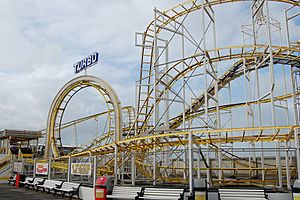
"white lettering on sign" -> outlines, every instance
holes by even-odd
[[[98,63],[99,55],[99,54],[100,53],[96,52],[92,54],[80,61],[74,64],[75,74],[76,74]]]

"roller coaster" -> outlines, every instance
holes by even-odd
[[[300,42],[288,25],[299,16],[300,0],[256,0],[252,1],[228,0],[206,0],[198,1],[194,0],[185,2],[166,11],[154,10],[154,19],[143,33],[136,33],[136,45],[142,49],[142,53],[139,78],[136,83],[136,106],[122,106],[117,94],[109,84],[100,78],[86,75],[77,77],[65,84],[55,97],[49,111],[46,133],[47,137],[45,159],[54,158],[53,167],[66,171],[66,159],[98,156],[98,175],[107,174],[115,176],[115,181],[130,181],[133,185],[138,180],[155,184],[166,184],[170,183],[187,184],[192,188],[194,178],[207,178],[209,186],[246,185],[285,189],[290,189],[291,181],[300,176],[299,125],[300,85]],[[250,24],[242,25],[243,45],[217,47],[217,20],[215,7],[234,3],[247,4],[250,8]],[[108,128],[98,136],[69,154],[65,155],[58,149],[63,148],[62,130],[101,115],[107,115]],[[95,88],[103,97],[107,106],[107,111],[63,124],[63,116],[70,101],[76,93],[88,87]],[[272,17],[269,4],[278,3],[284,8],[287,45],[282,45],[281,30],[281,22]],[[195,16],[200,17],[199,30],[195,30]],[[200,34],[200,39],[196,39],[194,33]]]

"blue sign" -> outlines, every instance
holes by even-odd
[[[99,54],[100,53],[96,52],[92,54],[80,61],[74,64],[75,74],[76,74],[98,63],[99,55]]]

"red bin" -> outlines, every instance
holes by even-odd
[[[20,174],[18,173],[17,172],[16,177],[15,184],[16,188],[19,188],[20,186]]]
[[[106,200],[106,196],[110,191],[112,187],[113,181],[113,177],[107,176],[102,176],[97,179],[95,185],[95,200]]]

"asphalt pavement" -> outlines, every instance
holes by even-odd
[[[61,197],[60,195],[53,196],[53,194],[42,193],[41,191],[37,192],[35,190],[22,188],[17,188],[11,184],[9,185],[7,185],[7,181],[5,182],[0,181],[3,183],[0,183],[0,200],[49,200],[47,199],[56,200],[60,199],[61,200],[62,198]],[[71,199],[66,197],[65,197],[64,199]]]

